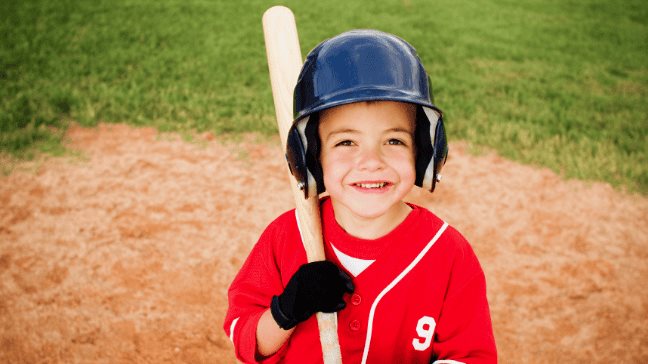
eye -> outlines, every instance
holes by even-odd
[[[335,146],[352,146],[353,144],[354,143],[350,140],[343,140],[341,141],[336,143]]]
[[[388,140],[388,144],[391,145],[406,145],[404,144],[406,143],[401,140],[393,138],[392,138]]]

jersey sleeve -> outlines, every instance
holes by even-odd
[[[233,281],[228,291],[228,301],[229,305],[224,322],[224,329],[234,346],[236,355],[239,360],[246,363],[274,363],[281,360],[285,345],[276,354],[262,360],[257,357],[256,334],[257,325],[262,314],[268,309],[273,295],[280,294],[283,289],[281,274],[277,260],[277,250],[285,238],[279,223],[280,217],[264,231]]]
[[[453,229],[451,233],[456,240],[458,248],[457,253],[454,258],[451,276],[436,331],[434,357],[431,363],[449,363],[482,364],[497,362],[497,355],[486,292],[486,283],[483,271],[471,247],[460,234]]]

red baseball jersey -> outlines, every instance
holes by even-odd
[[[344,269],[331,246],[352,257],[375,261],[353,279],[355,290],[353,294],[345,296],[347,307],[337,313],[338,334],[343,363],[496,363],[497,357],[486,294],[485,277],[476,256],[466,240],[455,230],[426,209],[415,205],[410,205],[413,209],[404,221],[387,235],[375,240],[359,239],[348,234],[336,223],[330,199],[322,201],[322,222],[327,259]],[[317,323],[315,316],[297,325],[291,337],[276,354],[261,361],[256,358],[256,327],[262,313],[269,308],[272,296],[281,294],[286,284],[299,267],[306,262],[295,212],[292,210],[282,215],[267,227],[229,288],[229,307],[225,320],[224,329],[234,344],[237,357],[244,362],[322,363],[322,354]]]

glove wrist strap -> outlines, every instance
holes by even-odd
[[[291,329],[297,325],[298,321],[290,318],[286,316],[280,307],[279,300],[279,296],[273,296],[270,307],[271,314],[276,322],[282,329],[287,330]]]

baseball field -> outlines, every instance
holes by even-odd
[[[0,10],[0,197],[0,363],[234,363],[231,345],[221,326],[227,305],[226,289],[264,227],[293,204],[276,131],[261,30],[261,14],[272,3],[260,1],[104,1],[86,2],[29,0],[3,3]],[[415,46],[431,75],[436,103],[445,111],[451,150],[442,181],[434,195],[414,190],[408,200],[427,207],[459,229],[471,242],[486,273],[493,324],[501,363],[648,363],[648,168],[648,7],[641,1],[553,1],[501,2],[478,0],[469,2],[400,0],[375,2],[323,1],[282,2],[295,11],[304,54],[323,39],[352,28],[375,28],[401,35]]]

